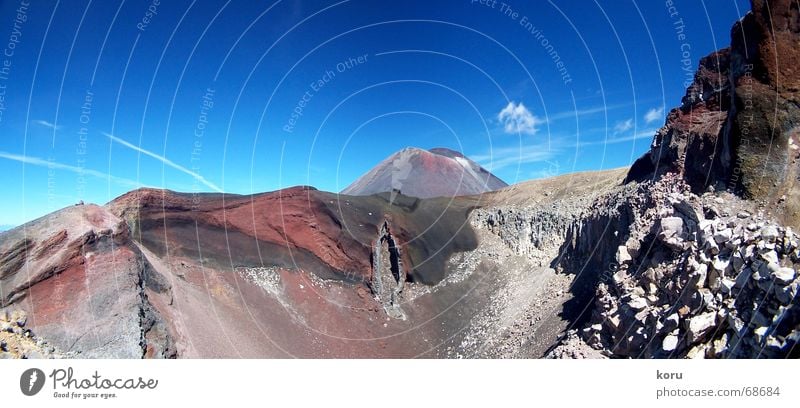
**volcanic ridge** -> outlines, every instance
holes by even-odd
[[[752,11],[732,26],[731,46],[704,57],[679,106],[671,110],[647,153],[628,168],[571,174],[508,185],[461,154],[447,149],[405,149],[390,156],[338,194],[301,186],[255,195],[192,194],[153,189],[136,189],[102,205],[80,203],[0,234],[0,357],[193,358],[319,357],[536,358],[796,358],[800,353],[800,273],[800,214],[800,74],[800,11],[795,0],[752,0]]]

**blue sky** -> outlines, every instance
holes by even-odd
[[[728,45],[731,24],[750,8],[746,0],[722,0],[707,4],[693,0],[676,0],[672,9],[665,1],[438,1],[214,1],[47,1],[8,0],[0,2],[0,168],[5,184],[0,207],[0,225],[16,225],[79,201],[102,203],[141,185],[184,191],[262,192],[300,184],[338,191],[390,154],[407,146],[453,148],[475,159],[509,183],[558,174],[628,165],[647,149],[654,131],[663,124],[666,109],[676,106],[701,56]]]

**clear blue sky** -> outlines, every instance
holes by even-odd
[[[706,2],[677,0],[672,10],[662,1],[520,1],[498,2],[446,1],[221,1],[211,0],[51,1],[3,0],[0,7],[0,169],[5,183],[0,208],[0,225],[16,225],[78,201],[104,203],[140,185],[186,191],[262,192],[300,184],[337,192],[388,155],[407,146],[452,148],[472,157],[509,183],[556,174],[628,165],[646,150],[654,131],[664,123],[664,110],[677,105],[700,57],[728,45],[731,24],[750,8],[746,0]]]

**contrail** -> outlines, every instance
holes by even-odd
[[[111,140],[120,144],[133,150],[151,157],[162,162],[164,164],[188,175],[217,192],[223,192],[223,190],[200,175],[162,156],[132,144],[124,140],[106,132],[101,132]]]
[[[94,170],[64,164],[35,157],[19,155],[0,151],[0,158],[19,162],[36,166],[64,170],[78,174],[84,175],[88,175],[108,180],[119,184],[137,187],[144,187],[141,183],[131,180],[114,176]]]
[[[60,130],[61,126],[58,126],[45,120],[33,120],[32,123],[45,127],[56,130]]]

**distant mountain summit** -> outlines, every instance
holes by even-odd
[[[394,153],[340,192],[349,195],[369,195],[385,192],[400,192],[404,195],[422,198],[447,197],[478,194],[506,187],[507,184],[473,161],[458,152],[445,148],[436,148],[429,150],[410,147]]]

